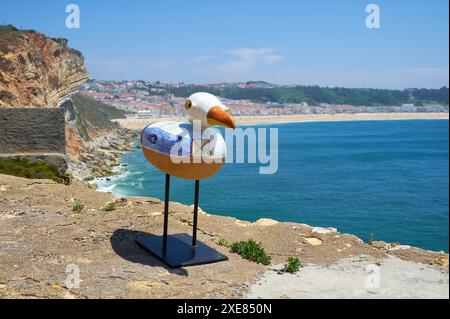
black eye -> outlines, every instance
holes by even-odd
[[[148,141],[153,144],[156,144],[158,140],[157,135],[154,134],[150,134],[148,137]]]
[[[185,107],[186,109],[190,109],[192,105],[192,101],[191,100],[187,100],[185,103]]]

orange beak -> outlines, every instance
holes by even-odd
[[[212,125],[210,126],[219,125],[228,128],[232,128],[234,129],[236,125],[236,121],[234,119],[228,112],[224,111],[221,107],[217,106],[214,106],[208,111],[207,116],[208,124]]]

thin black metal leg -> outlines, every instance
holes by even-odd
[[[198,212],[199,192],[199,180],[196,180],[195,183],[195,192],[194,207],[193,226],[192,246],[196,246],[197,244],[197,228]]]
[[[170,175],[166,173],[165,186],[165,199],[164,214],[164,218],[163,239],[163,252],[165,255],[167,251],[167,247],[168,227],[169,205],[169,201],[170,181]]]
[[[168,233],[169,199],[170,181],[170,175],[166,174],[164,217],[164,223],[163,246],[161,250],[161,236],[153,235],[140,236],[135,239],[137,243],[156,257],[171,267],[183,267],[206,264],[227,260],[229,258],[219,252],[196,239],[197,235],[198,203],[199,201],[199,180],[195,181],[194,219],[193,222],[193,234],[192,238],[187,234],[183,233],[179,234],[172,234],[169,238]],[[170,244],[170,250],[166,247]],[[192,242],[193,247],[189,247]]]

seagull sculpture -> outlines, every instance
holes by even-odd
[[[142,149],[146,159],[157,168],[166,174],[165,189],[164,224],[163,236],[144,236],[137,239],[139,244],[171,267],[177,267],[209,263],[228,259],[227,257],[197,240],[198,203],[199,199],[199,181],[215,175],[221,168],[225,161],[226,151],[226,145],[221,133],[211,127],[218,126],[234,129],[236,125],[234,118],[229,113],[228,108],[215,96],[208,93],[200,92],[190,96],[185,103],[185,112],[189,118],[189,122],[159,122],[149,125],[142,131],[141,138]],[[195,180],[195,188],[193,230],[192,238],[185,234],[179,234],[168,236],[168,223],[170,176],[173,176],[190,180]]]

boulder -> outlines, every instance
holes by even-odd
[[[264,218],[260,218],[262,219],[258,219],[254,224],[260,226],[270,226],[280,223],[277,221],[272,219]]]
[[[444,267],[449,265],[449,258],[446,256],[437,256],[439,257],[435,258],[434,263],[441,266],[445,266]]]
[[[382,241],[373,241],[369,243],[371,244],[370,245],[375,248],[380,249],[387,249],[388,245],[386,242]]]
[[[337,231],[337,229],[335,228],[330,228],[332,227],[327,228],[319,227],[313,227],[312,232],[314,233],[323,234],[336,233]]]
[[[315,246],[319,246],[323,244],[323,241],[321,239],[314,237],[307,237],[309,238],[304,238],[306,242],[308,242],[310,245]]]

